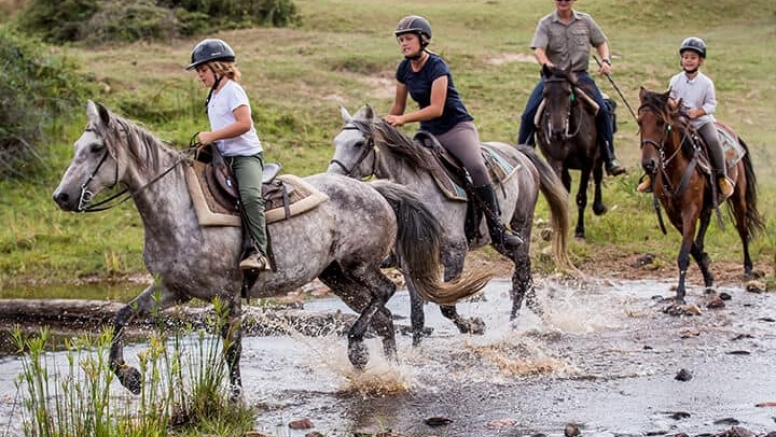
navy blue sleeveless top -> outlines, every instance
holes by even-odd
[[[448,76],[447,94],[442,115],[434,119],[420,122],[420,129],[436,135],[442,134],[448,131],[460,122],[473,120],[463,103],[455,87],[449,67],[441,57],[429,52],[429,57],[420,72],[413,72],[410,61],[406,59],[399,64],[396,74],[397,81],[405,85],[412,99],[418,103],[420,110],[430,105],[431,92],[433,81],[443,76]]]

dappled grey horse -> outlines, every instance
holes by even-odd
[[[74,212],[100,210],[94,197],[109,188],[123,184],[138,209],[145,230],[144,261],[155,281],[116,314],[109,364],[122,384],[136,394],[141,390],[141,376],[138,370],[126,364],[123,355],[123,329],[133,318],[147,315],[154,308],[162,309],[197,298],[208,301],[219,298],[228,310],[228,320],[222,333],[233,395],[239,395],[241,384],[239,366],[241,350],[240,318],[242,274],[238,267],[241,248],[241,230],[235,227],[200,227],[184,177],[184,167],[192,161],[179,151],[169,148],[147,131],[112,113],[102,105],[89,101],[87,106],[88,124],[80,138],[75,142],[73,159],[54,194],[54,199],[61,209]],[[441,283],[439,258],[442,229],[431,213],[416,196],[402,186],[390,183],[368,184],[337,175],[319,174],[303,179],[328,196],[328,200],[309,212],[270,224],[268,230],[272,242],[276,271],[262,272],[249,292],[250,297],[268,297],[288,292],[318,277],[360,315],[348,332],[348,356],[354,367],[363,368],[369,359],[362,337],[371,324],[383,339],[384,350],[389,357],[395,357],[396,349],[392,317],[384,305],[395,291],[395,285],[380,272],[379,263],[393,250],[404,259],[423,298],[435,302],[449,304],[478,292],[490,279],[483,275],[473,275],[453,285]]]
[[[483,221],[480,225],[482,238],[468,243],[465,229],[468,203],[449,199],[435,182],[428,166],[429,154],[405,135],[376,116],[371,107],[367,105],[351,116],[344,107],[341,111],[345,126],[334,140],[335,152],[327,172],[343,174],[356,178],[388,178],[409,187],[420,196],[432,210],[445,229],[445,239],[442,253],[446,282],[461,276],[467,251],[486,245],[490,240]],[[568,257],[567,242],[569,227],[567,193],[552,169],[538,157],[531,148],[522,146],[518,148],[504,143],[485,143],[516,162],[516,171],[502,182],[496,182],[495,189],[501,209],[501,220],[526,242],[513,251],[494,246],[502,255],[514,262],[511,295],[513,300],[511,319],[515,319],[525,296],[529,305],[538,311],[531,273],[529,247],[534,211],[540,189],[548,202],[551,211],[552,239],[552,256],[559,269],[575,270]],[[411,315],[415,345],[420,341],[424,320],[422,303],[415,295],[412,284],[408,283],[412,304]],[[462,333],[471,332],[480,320],[464,320],[458,314],[454,306],[441,306],[442,314],[453,321]]]

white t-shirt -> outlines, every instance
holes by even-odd
[[[233,111],[243,105],[247,106],[250,113],[250,103],[244,89],[237,83],[227,78],[223,78],[226,82],[218,92],[213,94],[207,108],[212,132],[226,127],[236,122]],[[225,156],[253,156],[263,151],[261,143],[252,121],[250,130],[237,137],[217,141],[218,150]]]
[[[677,100],[681,97],[683,106],[686,110],[693,109],[703,108],[706,113],[706,115],[690,120],[691,124],[697,129],[710,122],[715,122],[713,115],[715,113],[717,104],[715,94],[715,90],[713,82],[709,77],[700,72],[693,79],[689,79],[684,71],[672,77],[669,84],[670,90],[670,97]]]

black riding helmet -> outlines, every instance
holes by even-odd
[[[408,33],[414,33],[420,36],[421,48],[425,48],[430,43],[432,35],[431,26],[428,20],[423,17],[415,15],[410,15],[401,19],[398,24],[394,33],[396,37]]]
[[[691,50],[697,53],[704,59],[706,58],[706,44],[701,38],[695,37],[688,37],[682,41],[679,49],[679,53],[681,56],[683,52],[687,50]]]
[[[191,56],[191,62],[186,69],[191,70],[202,64],[213,61],[217,61],[234,62],[236,58],[233,50],[227,43],[220,39],[205,39],[196,45],[193,50]]]

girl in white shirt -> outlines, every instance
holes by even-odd
[[[237,184],[246,227],[253,242],[252,247],[240,263],[240,269],[268,270],[270,268],[266,255],[267,240],[265,226],[264,203],[261,193],[263,165],[263,149],[252,120],[249,100],[243,88],[239,83],[240,73],[235,64],[235,53],[227,43],[219,39],[205,39],[194,47],[187,70],[195,69],[199,78],[210,90],[206,103],[207,111],[212,131],[198,133],[198,139],[201,144],[215,144],[233,171]]]

